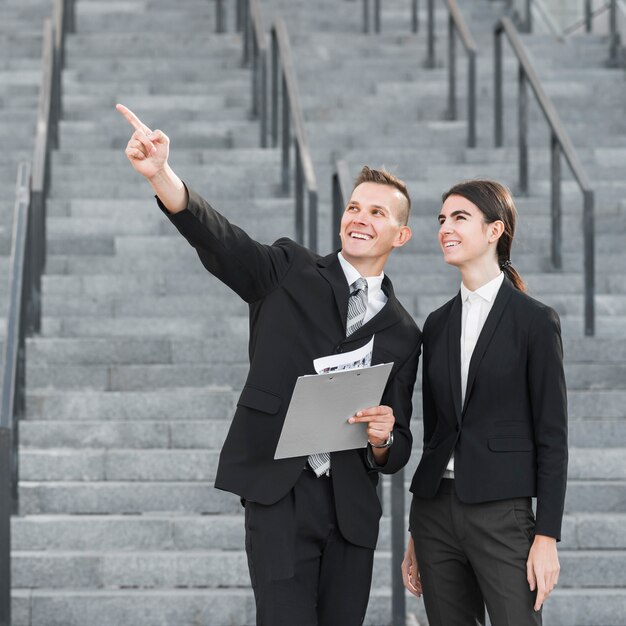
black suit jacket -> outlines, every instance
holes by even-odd
[[[528,496],[537,496],[536,533],[560,538],[566,484],[567,462],[567,404],[559,318],[555,311],[519,291],[505,278],[482,330],[470,361],[464,406],[461,406],[460,348],[462,303],[460,294],[429,315],[424,327],[423,394],[424,445],[422,458],[412,480],[411,491],[419,497],[430,498],[435,495],[450,456],[454,452],[456,491],[461,502],[472,503]]]
[[[232,289],[249,304],[250,324],[249,354],[250,368],[228,435],[221,452],[215,487],[238,494],[246,500],[266,504],[275,503],[290,491],[306,464],[306,457],[274,460],[274,453],[298,375],[315,374],[312,361],[316,358],[361,347],[375,335],[372,364],[394,361],[394,365],[381,402],[392,407],[395,415],[394,439],[386,466],[374,469],[367,465],[365,448],[331,453],[331,475],[340,530],[348,541],[371,548],[375,547],[381,510],[375,487],[378,481],[378,472],[394,473],[405,465],[410,455],[412,440],[409,424],[412,407],[411,400],[421,346],[421,334],[412,318],[396,299],[390,280],[386,276],[382,286],[389,300],[380,312],[349,337],[345,336],[349,288],[336,253],[321,257],[287,238],[279,239],[272,245],[260,245],[239,228],[231,224],[193,191],[189,191],[189,204],[185,211],[167,216],[196,250],[206,269]]]

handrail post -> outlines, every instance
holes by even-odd
[[[271,112],[272,110],[271,122],[272,147],[277,147],[278,143],[278,99],[279,79],[278,75],[279,71],[278,50],[278,45],[276,32],[272,29],[271,38],[271,49],[272,71],[271,100]]]
[[[494,88],[494,119],[495,127],[494,131],[495,147],[502,147],[503,143],[503,95],[502,47],[502,30],[498,25],[494,32],[494,79],[495,83]]]
[[[468,147],[475,148],[477,143],[476,134],[476,52],[473,50],[469,52],[468,61],[468,143]]]
[[[524,27],[525,27],[525,32],[532,33],[533,24],[532,15],[532,0],[526,0],[525,7],[525,11],[526,15]]]
[[[551,134],[551,256],[552,264],[555,269],[562,269],[562,219],[561,196],[561,149],[557,137],[553,131]]]
[[[305,240],[304,233],[304,215],[305,211],[304,204],[304,179],[300,146],[296,140],[295,145],[295,187],[294,191],[295,195],[295,234],[297,242],[303,245]]]
[[[412,33],[419,33],[419,21],[418,4],[418,0],[412,0],[412,17],[411,21],[412,25]]]
[[[585,0],[585,33],[592,33],[592,0]]]
[[[220,34],[226,32],[226,24],[225,13],[224,0],[215,0],[216,4],[216,12],[215,16],[216,24],[216,33]]]
[[[518,70],[519,99],[518,104],[518,131],[519,153],[519,181],[520,191],[523,195],[528,193],[528,96],[526,80],[523,68],[520,63]]]
[[[246,5],[249,5],[249,0],[236,0],[235,28],[237,32],[245,32],[245,27],[244,14],[246,10]]]
[[[343,201],[339,174],[336,170],[332,176],[332,205],[331,228],[331,250],[336,250],[341,248],[341,241],[339,231],[339,225],[342,213]]]
[[[595,244],[594,239],[594,192],[591,190],[585,190],[584,194],[583,217],[584,249],[584,270],[585,292],[585,311],[584,315],[585,335],[592,336],[595,334],[595,307],[594,303],[595,289],[595,252],[594,248]]]
[[[435,0],[427,0],[428,14],[428,40],[426,68],[435,68],[435,23],[434,8]]]
[[[308,206],[309,216],[309,230],[308,247],[314,252],[318,252],[318,200],[317,191],[309,190]]]
[[[237,19],[241,26],[241,30],[243,38],[243,52],[242,65],[247,66],[250,62],[250,55],[253,42],[253,34],[254,28],[250,16],[250,7],[249,0],[244,1],[246,2],[237,2],[238,14]]]
[[[608,65],[611,67],[617,67],[619,64],[619,58],[620,36],[617,26],[617,0],[610,0],[609,27],[609,54]]]
[[[281,150],[282,156],[281,160],[282,168],[282,190],[284,194],[288,194],[290,187],[289,175],[290,137],[290,107],[286,78],[283,72],[282,81],[281,103],[282,109],[282,124],[281,131],[282,137]]]
[[[258,55],[256,60],[255,71],[257,72],[256,83],[258,106],[258,114],[260,118],[260,145],[263,149],[267,147],[267,127],[268,123],[267,116],[267,54],[264,48]]]
[[[449,120],[457,120],[456,103],[456,66],[455,33],[454,21],[451,12],[448,16],[448,102],[448,107],[447,116]]]
[[[332,250],[338,250],[341,246],[341,240],[339,232],[340,228],[340,223],[348,200],[350,177],[348,165],[344,160],[337,160],[335,164],[335,170],[332,177],[333,200],[332,211],[331,238],[331,246]]]
[[[381,33],[381,0],[374,0],[374,33]]]
[[[405,502],[404,467],[391,476],[391,521],[392,563],[392,626],[406,626],[406,599],[401,570],[401,565],[405,550],[406,527],[405,522]]]
[[[362,4],[363,12],[363,33],[370,33],[370,9],[369,0],[363,0],[363,6]]]
[[[0,429],[0,626],[11,626],[11,516],[9,512],[12,510],[12,487],[11,483],[13,451],[11,428],[2,425]]]

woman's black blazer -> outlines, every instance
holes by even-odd
[[[505,278],[479,337],[470,362],[465,401],[461,407],[460,342],[462,302],[460,294],[429,315],[423,330],[423,398],[424,444],[422,457],[411,484],[412,494],[429,499],[435,495],[450,456],[454,451],[456,492],[462,502],[473,503],[527,496],[537,496],[535,533],[560,538],[567,475],[567,401],[559,318],[555,311],[518,290]]]

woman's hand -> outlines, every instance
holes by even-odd
[[[401,567],[403,579],[405,588],[411,592],[415,596],[419,598],[422,594],[422,587],[419,569],[415,553],[413,540],[411,535],[409,535],[406,552]]]
[[[531,591],[537,590],[536,601],[534,607],[534,611],[539,611],[542,605],[547,599],[550,593],[557,584],[559,575],[560,569],[556,545],[556,539],[538,534],[535,538],[530,550],[527,562],[527,578],[529,585]]]

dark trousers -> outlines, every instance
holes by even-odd
[[[338,528],[331,480],[327,477],[317,478],[312,471],[305,469],[291,492],[276,504],[267,506],[251,502],[246,502],[246,549],[251,580],[254,591],[257,611],[257,626],[360,626],[364,619],[370,591],[374,550],[349,543],[342,536]]]
[[[410,514],[410,526],[423,587],[424,602],[430,626],[467,626],[485,623],[485,605],[493,626],[535,626],[542,624],[541,613],[533,610],[536,593],[530,591],[526,576],[526,561],[533,538],[534,518],[530,498],[518,498],[475,504],[463,504],[456,495],[454,481],[444,479],[436,496],[431,499],[413,498]]]

